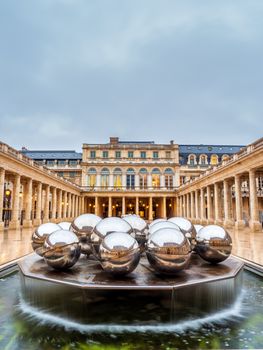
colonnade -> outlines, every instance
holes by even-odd
[[[29,177],[8,171],[0,167],[0,230],[7,226],[11,229],[16,229],[20,227],[29,227],[50,221],[53,222],[68,221],[84,212],[84,198],[79,195],[77,191],[66,185],[61,186],[59,181],[57,186],[53,185],[37,180],[37,178]]]
[[[242,173],[237,173],[231,176],[223,176],[221,180],[211,178],[210,180],[202,179],[198,182],[188,185],[186,189],[182,189],[181,193],[179,192],[177,199],[178,203],[177,214],[178,215],[190,218],[193,222],[203,224],[217,224],[229,227],[243,228],[245,225],[249,225],[251,229],[255,231],[262,230],[261,216],[263,212],[263,198],[262,191],[260,184],[262,176],[259,169],[254,168]]]

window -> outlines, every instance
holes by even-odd
[[[115,158],[121,158],[121,152],[120,151],[116,151],[115,154]]]
[[[62,172],[58,172],[58,176],[63,177],[64,175],[64,173]]]
[[[73,167],[76,166],[77,166],[77,161],[75,160],[69,160],[69,166]]]
[[[173,185],[173,170],[169,168],[167,170],[166,168],[164,173],[165,177],[165,188],[170,189],[172,189]]]
[[[65,166],[66,165],[66,161],[64,160],[58,160],[57,164],[59,165],[57,166]]]
[[[76,172],[72,171],[69,172],[69,177],[72,178],[74,178],[76,176]]]
[[[134,156],[134,152],[132,151],[128,151],[128,158],[133,158]]]
[[[200,157],[199,164],[204,165],[206,165],[206,155],[201,155]]]
[[[146,158],[146,152],[145,151],[141,151],[141,158]]]
[[[192,154],[188,156],[188,163],[190,166],[194,166],[196,163],[196,156]]]
[[[161,174],[159,169],[158,168],[154,168],[152,171],[152,187],[155,188],[159,188],[160,186],[160,174]]]
[[[135,171],[131,168],[127,170],[126,179],[126,185],[127,189],[134,189],[135,187]]]
[[[114,168],[113,175],[113,181],[114,187],[119,188],[123,187],[122,186],[122,172],[120,168],[116,168],[115,170]]]
[[[54,166],[55,162],[54,160],[47,160],[46,162],[47,166]]]
[[[92,159],[96,158],[96,151],[90,151],[90,158],[94,158]]]
[[[166,158],[169,159],[171,158],[171,152],[170,151],[166,151],[165,154],[166,154]]]
[[[229,158],[229,155],[225,154],[222,156],[222,161],[226,161],[229,160],[230,156]]]
[[[139,175],[140,189],[146,189],[147,187],[147,169],[143,168],[141,170],[140,168]]]
[[[103,158],[108,158],[108,151],[103,151],[103,155],[102,153]]]
[[[158,153],[159,152],[155,151],[153,153],[153,158],[158,158]]]
[[[103,168],[101,172],[101,185],[103,188],[107,188],[109,185],[109,170],[107,168]]]
[[[90,187],[94,187],[96,184],[96,176],[97,172],[95,168],[91,168],[88,170],[87,181],[87,186]]]
[[[210,165],[211,164],[212,165],[216,165],[218,162],[218,156],[215,154],[211,155]]]

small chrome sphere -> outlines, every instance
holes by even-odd
[[[195,250],[199,255],[203,259],[213,264],[216,264],[221,262],[228,258],[231,253],[232,247],[232,240],[229,234],[224,228],[217,225],[209,225],[205,227],[198,231],[196,238],[196,243]]]
[[[94,228],[101,220],[102,219],[98,216],[93,214],[83,214],[79,216],[71,223],[70,231],[71,230],[72,231],[78,236],[81,248],[81,253],[85,254],[88,256],[90,255],[92,251],[91,246],[91,242],[90,240],[91,234]]]
[[[194,227],[196,231],[197,234],[201,228],[202,229],[204,226],[199,224],[195,224]]]
[[[61,222],[57,224],[62,228],[60,229],[66,230],[70,230],[71,223],[69,222]]]
[[[159,221],[153,225],[149,228],[148,239],[152,234],[160,229],[167,228],[172,228],[176,229],[180,231],[180,230],[179,226],[170,221]]]
[[[32,247],[33,249],[38,255],[43,256],[43,245],[47,236],[56,231],[61,229],[62,228],[58,225],[53,223],[44,223],[46,224],[42,224],[33,232],[32,237]]]
[[[189,220],[182,217],[173,217],[168,220],[169,221],[175,223],[185,235],[191,241],[195,239],[196,235],[196,231],[193,225]]]
[[[130,235],[128,233],[120,232],[111,233],[104,238],[99,248],[99,251],[101,259],[101,265],[104,271],[111,273],[115,275],[120,275],[127,274],[133,271],[137,266],[139,262],[140,258],[140,250],[138,242]]]
[[[175,274],[180,271],[184,269],[188,266],[190,258],[191,250],[189,241],[182,232],[177,229],[171,228],[162,228],[157,231],[151,235],[146,245],[146,254],[149,262],[156,272],[162,274]]]
[[[50,234],[46,239],[44,245],[44,250],[43,256],[47,264],[55,269],[62,270],[67,269],[71,267],[78,261],[81,251],[81,250],[78,238],[72,231],[66,230],[61,229]]]
[[[166,219],[162,218],[158,219],[156,219],[152,221],[149,225],[149,230],[151,227],[152,226],[159,222],[163,222],[168,221]]]
[[[128,222],[118,217],[108,217],[103,219],[95,226],[95,227],[91,235],[91,241],[93,254],[98,258],[99,258],[99,247],[103,239],[109,234],[113,232],[119,232],[132,233],[132,228]]]
[[[138,242],[142,251],[144,250],[144,246],[146,241],[146,239],[148,232],[148,225],[145,220],[144,220],[137,215],[127,215],[123,217],[124,220],[129,223],[133,230],[134,236],[135,238]]]

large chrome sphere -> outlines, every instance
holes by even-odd
[[[95,226],[95,227],[91,235],[91,241],[93,254],[98,258],[99,256],[99,247],[103,239],[109,234],[113,232],[119,232],[132,233],[132,228],[128,222],[118,217],[108,217],[103,219]]]
[[[148,239],[152,234],[160,229],[167,228],[172,228],[176,229],[180,231],[180,230],[179,226],[170,221],[159,221],[153,225],[149,228]]]
[[[138,242],[130,235],[128,233],[120,232],[113,232],[106,236],[103,240],[99,248],[100,259],[102,267],[105,271],[111,273],[115,275],[120,275],[127,274],[133,271],[137,266],[139,262],[140,258],[140,250]]]
[[[201,228],[202,229],[204,226],[199,224],[195,224],[194,227],[196,231],[197,234]]]
[[[149,262],[154,269],[157,273],[166,274],[175,274],[179,271],[185,269],[188,265],[190,259],[191,249],[189,241],[182,232],[177,229],[171,228],[164,228],[157,231],[151,235],[146,245],[146,254]]]
[[[61,222],[57,224],[62,228],[60,229],[66,230],[70,230],[71,223],[69,222]]]
[[[163,222],[168,221],[166,219],[162,218],[158,219],[156,219],[152,221],[149,225],[149,228],[151,228],[151,226],[152,226],[159,222]]]
[[[72,223],[70,229],[72,231],[78,236],[81,248],[81,253],[86,254],[88,257],[92,251],[91,246],[90,237],[92,232],[94,228],[101,220],[102,219],[98,216],[93,214],[83,214],[75,218],[75,219]]]
[[[196,235],[196,231],[193,225],[189,220],[182,217],[173,217],[168,220],[169,221],[175,223],[185,235],[191,241],[195,239]]]
[[[47,237],[44,244],[44,250],[43,256],[48,265],[56,269],[60,270],[67,269],[71,267],[78,261],[81,251],[81,250],[78,238],[72,231],[66,230],[60,230],[54,232]]]
[[[137,215],[127,215],[122,218],[129,223],[133,230],[135,238],[138,242],[141,248],[141,250],[144,250],[144,246],[146,241],[146,239],[148,232],[148,225],[145,220],[144,220]]]
[[[38,255],[43,256],[43,245],[47,236],[56,231],[61,229],[62,228],[58,225],[53,223],[44,223],[46,224],[42,224],[33,232],[32,237],[32,245],[33,249]]]
[[[217,225],[208,225],[200,230],[197,234],[196,239],[196,243],[195,250],[199,255],[200,257],[209,262],[214,264],[219,263],[223,261],[228,258],[231,253],[232,247],[232,240],[230,236],[227,231],[223,228]]]

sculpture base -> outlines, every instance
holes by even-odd
[[[18,263],[21,271],[21,292],[20,308],[30,316],[38,318],[40,322],[44,319],[56,324],[66,325],[73,324],[76,329],[90,325],[110,324],[119,325],[154,325],[162,323],[179,323],[183,321],[204,318],[213,314],[216,320],[218,311],[222,316],[222,310],[231,310],[231,306],[235,304],[240,297],[242,281],[242,271],[243,263],[231,257],[219,265],[210,265],[193,253],[191,257],[191,262],[189,268],[172,277],[170,276],[156,275],[149,265],[145,257],[142,257],[140,263],[134,272],[129,275],[117,278],[103,272],[99,264],[82,256],[78,263],[70,270],[63,272],[54,271],[46,265],[43,259],[34,254],[24,259]]]

